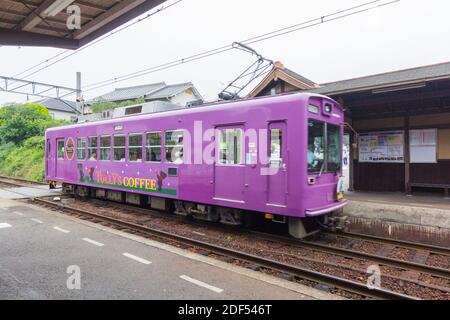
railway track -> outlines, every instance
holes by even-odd
[[[48,183],[31,180],[13,177],[3,176],[0,175],[0,182],[14,187],[28,185],[48,185],[46,184]]]
[[[276,273],[286,274],[292,277],[302,279],[342,290],[359,296],[373,299],[404,300],[416,300],[417,298],[404,294],[380,288],[370,289],[366,284],[335,276],[280,262],[270,259],[196,239],[179,235],[174,233],[164,231],[96,213],[68,206],[39,198],[34,198],[33,201],[37,204],[50,208],[60,210],[66,213],[73,215],[99,223],[106,223],[116,228],[129,231],[148,237],[155,238],[185,247],[199,248],[204,255],[214,255],[233,259],[258,266],[259,268],[268,269]]]
[[[415,250],[420,250],[429,252],[435,254],[440,254],[450,256],[450,248],[441,247],[432,245],[400,240],[369,235],[357,233],[345,232],[341,232],[333,235],[340,237],[344,237],[348,238],[364,240],[386,244],[391,245],[396,247],[400,247],[409,248]]]
[[[256,235],[269,241],[276,241],[291,246],[297,246],[339,255],[350,258],[362,259],[376,262],[382,265],[395,267],[407,270],[413,270],[422,273],[426,273],[438,277],[447,278],[450,282],[450,270],[448,269],[432,266],[420,263],[412,262],[364,252],[342,248],[308,240],[298,240],[286,237],[251,231]],[[432,246],[438,254],[442,254],[442,252],[446,252],[447,248],[436,247]],[[420,246],[420,244],[415,244],[417,250],[424,250],[430,248],[430,246]],[[360,238],[364,239],[364,235]],[[403,243],[401,240],[399,243]]]
[[[342,248],[308,240],[298,240],[288,237],[271,234],[264,232],[260,232],[246,229],[245,231],[233,230],[233,232],[243,234],[250,233],[264,240],[278,243],[282,243],[289,246],[305,248],[323,252],[342,256],[348,258],[362,259],[372,261],[382,265],[420,272],[447,279],[450,283],[450,269],[443,268],[425,264],[393,258],[375,254]],[[442,254],[450,257],[450,249],[417,243],[406,242],[404,241],[350,233],[339,233],[338,236],[344,236],[361,239],[369,239],[383,243],[395,244],[397,246],[402,246],[408,248],[413,248],[416,250],[425,251],[436,254]],[[214,229],[223,230],[223,225],[218,225],[195,220],[192,223]],[[152,210],[133,207],[136,210],[141,210],[146,213]],[[127,205],[115,203],[114,205],[126,209]]]
[[[35,188],[38,186],[42,186],[47,184],[44,183],[23,179],[0,176],[0,188],[13,188],[22,187]],[[14,192],[17,193],[19,192]]]

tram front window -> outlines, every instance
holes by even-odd
[[[323,165],[324,165],[325,145],[325,123],[315,120],[310,119],[308,122],[308,173],[314,173],[319,172],[324,170]]]
[[[341,164],[341,159],[340,136],[340,129],[337,125],[327,124],[327,165],[327,172],[335,172],[340,170]]]
[[[307,153],[308,161],[308,173],[317,173],[330,172],[334,173],[340,170],[341,164],[340,132],[340,126],[330,124],[316,120],[310,119],[308,122],[308,149]]]

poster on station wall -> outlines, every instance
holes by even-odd
[[[410,130],[410,157],[411,163],[437,163],[437,129],[427,129],[423,130]]]
[[[388,132],[381,132],[361,134],[359,136],[359,162],[386,163],[404,163],[404,131],[392,131]]]

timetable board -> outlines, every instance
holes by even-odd
[[[427,129],[423,130],[410,130],[410,157],[411,163],[437,163],[437,129]]]
[[[404,131],[393,131],[389,132],[382,132],[359,134],[359,162],[386,163],[404,163]]]

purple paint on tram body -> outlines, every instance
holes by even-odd
[[[329,159],[320,159],[321,148],[331,152],[330,142],[332,127],[337,129],[337,157],[340,162],[344,119],[343,107],[328,97],[306,93],[292,94],[213,104],[195,108],[133,116],[96,122],[78,124],[48,129],[46,133],[46,180],[71,184],[123,191],[186,201],[213,206],[228,207],[294,217],[316,216],[328,213],[342,206],[336,195],[336,188],[341,172],[341,164],[323,166]],[[201,121],[203,132],[208,129],[216,129],[216,134],[213,151],[216,159],[212,164],[194,164],[194,153],[199,151],[198,144],[205,150],[212,141],[196,141],[193,127]],[[108,146],[106,136],[124,135],[126,159],[122,161],[99,160],[100,153],[106,158],[109,149],[110,157],[114,155],[114,137]],[[275,147],[280,149],[269,151],[276,154],[268,164],[254,162],[261,148],[273,149],[272,140],[276,141]],[[132,138],[133,152],[142,151],[142,162],[131,161],[129,134],[140,134],[142,138]],[[258,139],[257,143],[251,142],[242,135],[250,129],[254,129],[261,135],[266,135],[265,139]],[[167,158],[176,151],[183,153],[185,163],[168,163]],[[146,154],[158,158],[159,149],[162,156],[161,161],[146,161]],[[269,167],[276,168],[273,175],[262,175],[263,170]],[[323,137],[319,135],[322,123],[329,123]],[[88,154],[92,154],[95,149],[97,160],[89,160]],[[152,142],[147,141],[146,133],[154,133]],[[319,136],[311,137],[309,130],[317,130]],[[308,157],[317,157],[313,162],[308,167]],[[175,130],[183,130],[183,138],[176,134]],[[158,132],[161,132],[161,142],[158,144]],[[88,137],[97,137],[97,141],[89,140]],[[121,144],[116,152],[122,153]],[[78,138],[87,138],[84,143]]]

